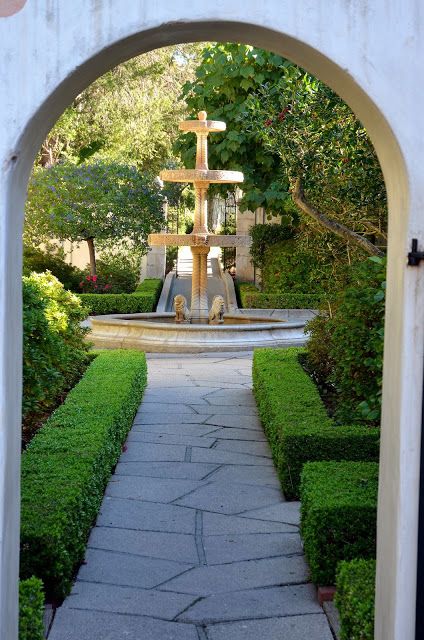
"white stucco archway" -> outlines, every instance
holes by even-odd
[[[193,5],[184,0],[29,0],[0,0],[0,311],[0,621],[0,640],[17,640],[17,576],[18,564],[21,338],[20,280],[21,266],[21,235],[26,185],[34,157],[46,133],[74,96],[103,72],[131,56],[171,43],[208,40],[248,42],[288,57],[322,79],[346,100],[368,129],[380,159],[389,195],[389,254],[382,436],[382,458],[378,523],[377,640],[413,640],[415,636],[415,613],[423,360],[424,267],[407,267],[406,258],[413,237],[424,247],[424,183],[420,175],[424,162],[423,127],[424,95],[419,83],[421,62],[424,58],[424,11],[420,0],[227,0]],[[1,10],[7,4],[17,12]]]

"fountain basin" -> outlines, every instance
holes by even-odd
[[[91,322],[91,333],[88,338],[98,348],[131,348],[151,352],[167,352],[174,353],[185,352],[194,353],[218,351],[238,351],[251,350],[256,347],[300,346],[305,342],[304,321],[289,322],[257,316],[226,315],[224,325],[188,324],[175,324],[175,313],[141,313],[128,315],[124,314],[115,314],[92,317]]]

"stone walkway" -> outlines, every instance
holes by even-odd
[[[81,567],[72,592],[56,615],[49,640],[303,640],[333,640],[327,620],[317,602],[314,588],[308,581],[308,569],[303,557],[298,529],[299,504],[284,502],[267,443],[259,422],[251,389],[251,354],[176,355],[149,356],[149,385],[115,473],[108,485],[100,515],[90,537],[85,563]]]

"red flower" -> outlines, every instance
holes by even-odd
[[[91,280],[91,276],[89,274],[87,277],[86,275],[86,280],[89,281]]]
[[[79,284],[80,287],[83,287],[84,285],[83,281],[82,280]]]
[[[284,121],[284,120],[286,116],[286,115],[285,111],[283,111],[278,114],[278,120],[280,121]]]
[[[95,282],[96,282],[98,278],[97,275],[93,275],[92,277],[92,281]]]
[[[270,126],[272,123],[272,119],[267,119],[264,123],[265,126]]]

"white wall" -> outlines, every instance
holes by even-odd
[[[197,40],[244,41],[273,50],[294,60],[332,86],[347,101],[368,128],[379,155],[387,183],[390,210],[388,311],[387,316],[378,547],[379,558],[376,637],[380,640],[412,640],[414,634],[417,510],[423,346],[424,268],[407,268],[405,258],[412,236],[424,243],[423,119],[424,95],[421,85],[424,42],[423,0],[218,0],[200,3],[172,0],[28,0],[20,12],[3,18],[0,5],[0,284],[0,572],[0,639],[17,639],[16,603],[19,467],[21,313],[20,306],[20,243],[25,187],[34,155],[46,133],[71,99],[100,74],[125,59],[149,49],[177,42]]]

